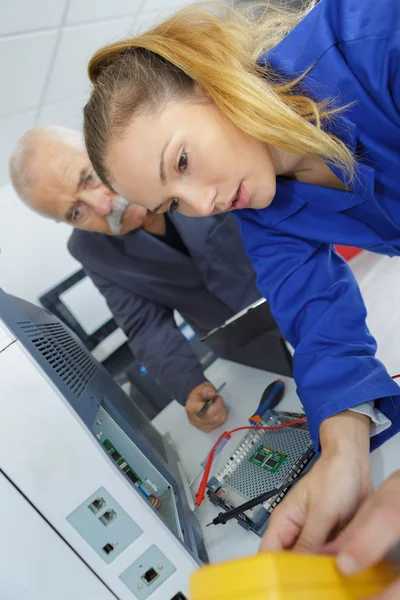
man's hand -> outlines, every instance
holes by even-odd
[[[383,559],[390,549],[400,542],[400,471],[398,471],[382,485],[380,489],[367,499],[357,513],[355,517],[333,543],[326,545],[325,552],[337,554],[338,567],[344,575],[352,575],[376,564]],[[389,587],[375,600],[398,600],[400,596],[400,577]]]
[[[226,421],[227,415],[227,410],[225,405],[221,396],[217,395],[217,389],[209,382],[204,382],[192,390],[188,397],[185,408],[190,423],[202,431],[208,433],[220,426]],[[204,415],[200,416],[198,414],[206,401],[215,400],[209,407]]]
[[[318,553],[331,538],[333,534],[345,526],[353,516],[361,503],[369,494],[372,488],[369,473],[369,439],[370,423],[368,418],[363,415],[347,411],[329,419],[322,424],[320,432],[322,454],[320,458],[303,480],[298,483],[285,500],[273,513],[266,533],[263,538],[260,551],[292,550],[299,552]]]

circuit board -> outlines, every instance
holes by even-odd
[[[103,443],[105,448],[113,460],[117,465],[127,476],[132,482],[138,486],[142,484],[142,480],[140,478],[136,473],[125,460],[124,458],[117,450],[110,441],[111,440],[106,439]]]
[[[143,481],[132,468],[114,446],[109,439],[105,439],[103,445],[112,459],[116,464],[135,485],[142,494],[154,508],[158,509],[160,506],[160,499],[153,494],[156,488],[149,480]]]
[[[207,483],[207,494],[211,502],[225,511],[235,508],[264,493],[281,487],[281,491],[260,505],[247,510],[236,517],[238,523],[243,527],[261,536],[265,530],[270,515],[285,497],[290,488],[285,488],[285,483],[291,483],[309,469],[315,459],[316,453],[308,430],[307,421],[296,422],[304,415],[271,409],[264,414],[259,424],[267,429],[249,429],[220,470]],[[289,426],[275,431],[274,427],[285,424]]]
[[[250,462],[272,473],[277,473],[287,459],[287,455],[283,453],[274,450],[265,446],[260,445],[257,450],[250,458]]]

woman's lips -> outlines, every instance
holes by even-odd
[[[237,209],[243,209],[247,207],[249,203],[250,198],[248,192],[242,182],[239,187],[231,204],[230,208]]]

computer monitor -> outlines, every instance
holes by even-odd
[[[0,438],[0,477],[4,476],[20,496],[79,558],[111,594],[110,598],[145,600],[182,600],[186,597],[190,573],[208,559],[199,524],[191,509],[192,501],[172,442],[162,436],[72,331],[51,312],[0,291],[0,364],[2,431]],[[7,577],[20,577],[28,566],[8,558]],[[33,546],[45,556],[48,551],[37,538]],[[17,527],[19,515],[14,512],[6,518]],[[51,599],[42,589],[41,600]]]
[[[133,354],[126,337],[118,326],[106,303],[105,299],[82,268],[39,297],[40,303],[69,327],[82,341],[120,385],[127,383],[131,385],[130,395],[136,399],[147,416],[152,418],[167,406],[172,399],[169,393],[157,383],[146,369],[145,365],[141,364]],[[200,342],[199,338],[189,324],[181,317],[177,326],[188,342],[205,370],[215,360],[216,355],[207,345]]]

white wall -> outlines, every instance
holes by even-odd
[[[93,52],[107,42],[121,38],[145,28],[191,0],[0,0],[0,216],[0,286],[7,291],[32,301],[80,267],[68,254],[65,245],[70,231],[68,225],[52,223],[34,214],[21,204],[8,183],[8,157],[17,139],[30,127],[41,124],[59,124],[80,129],[82,108],[88,95],[89,83],[86,74],[87,62]]]
[[[17,198],[10,184],[0,188],[1,219],[0,224],[0,285],[5,291],[35,302],[39,296],[69,275],[79,269],[80,265],[69,254],[66,249],[66,242],[72,228],[65,224],[53,222],[38,215],[31,211]]]

